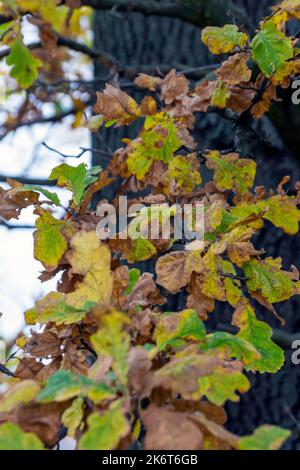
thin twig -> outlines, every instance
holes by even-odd
[[[53,148],[44,142],[43,141],[42,145],[49,150],[55,153],[64,158],[74,158],[78,159],[82,157],[86,152],[89,152],[96,153],[108,156],[112,156],[112,153],[107,151],[98,149],[90,148],[80,147],[80,152],[76,155],[71,155],[65,154],[56,149]]]
[[[0,362],[0,373],[2,373],[10,377],[15,377],[15,374],[12,372],[2,364]]]
[[[0,183],[6,183],[8,178],[9,179],[16,180],[21,183],[25,185],[29,185],[48,186],[56,186],[56,181],[54,180],[50,180],[38,178],[31,178],[23,176],[16,176],[6,175],[0,174]]]
[[[4,220],[0,220],[0,229],[1,227],[1,226],[9,230],[23,229],[26,230],[34,230],[36,227],[32,225],[24,225],[26,224],[20,225],[13,225],[8,223]]]

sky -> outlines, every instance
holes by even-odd
[[[25,229],[18,229],[10,230],[0,226],[0,310],[1,314],[0,323],[0,338],[11,339],[21,330],[24,323],[23,318],[24,311],[33,306],[36,300],[40,298],[50,291],[55,289],[56,280],[41,283],[37,278],[43,269],[42,265],[33,258],[33,230]],[[71,165],[77,165],[82,162],[89,163],[88,153],[80,159],[63,159],[45,148],[40,144],[44,141],[49,145],[69,155],[75,155],[79,153],[79,147],[90,147],[90,141],[89,132],[84,128],[71,129],[67,123],[53,126],[39,125],[30,129],[26,128],[20,129],[13,135],[8,136],[5,140],[0,141],[0,173],[15,177],[21,176],[47,178],[54,166],[58,165],[64,161]],[[32,208],[27,208],[22,214],[18,222],[12,219],[11,223],[15,225],[33,225],[36,218],[32,212]],[[56,189],[65,206],[70,198],[70,192]],[[1,183],[2,188],[7,186]]]
[[[18,229],[10,230],[0,225],[0,345],[1,339],[8,340],[13,339],[24,328],[24,311],[33,306],[35,302],[51,290],[55,290],[57,279],[42,284],[38,279],[39,273],[43,270],[43,266],[33,258],[33,230],[25,229]],[[0,141],[0,173],[11,177],[26,176],[26,177],[47,179],[53,168],[63,162],[75,166],[81,163],[89,163],[90,157],[88,153],[79,159],[70,158],[64,159],[42,146],[43,142],[67,155],[75,155],[79,153],[81,147],[90,147],[90,134],[86,128],[71,129],[72,119],[72,116],[57,124],[47,124],[21,128]],[[76,74],[79,69],[83,79],[92,78],[93,70],[92,65],[82,61],[82,55],[74,52],[66,70],[66,79],[72,79]],[[24,20],[23,26],[24,41],[28,44],[39,39],[37,28]],[[32,207],[23,211],[18,221],[12,220],[11,224],[34,225],[36,217],[32,212]],[[70,192],[58,189],[56,190],[65,207],[71,197]],[[0,121],[1,119],[1,105],[8,106],[11,112],[18,105],[18,97],[14,102],[4,103],[0,93]],[[2,61],[0,67],[0,89],[1,87],[1,74],[9,72],[7,66]],[[53,111],[51,105],[47,105],[43,113],[52,115]],[[69,108],[68,97],[62,104]],[[2,187],[7,188],[6,183],[0,183]],[[84,17],[83,22],[88,21]]]

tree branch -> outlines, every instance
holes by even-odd
[[[64,158],[75,158],[77,159],[82,157],[85,153],[90,152],[97,153],[103,155],[112,157],[113,156],[113,152],[109,152],[109,151],[91,148],[80,147],[80,151],[78,154],[74,155],[65,154],[51,147],[44,142],[43,141],[42,145],[49,150],[55,153]]]
[[[232,2],[232,0],[210,0],[210,3],[205,0],[199,0],[194,6],[192,0],[177,0],[177,2],[167,2],[161,3],[151,0],[82,0],[82,5],[91,7],[95,10],[110,10],[128,13],[133,12],[141,13],[147,16],[151,15],[172,18],[181,20],[197,26],[202,27],[209,25],[223,25],[228,22],[232,22],[233,18],[241,23],[247,23],[247,18],[243,10]],[[0,15],[0,25],[15,19],[11,16]],[[31,12],[22,12],[23,15]],[[66,3],[62,0],[61,4]]]
[[[243,11],[230,0],[200,0],[194,3],[192,0],[178,0],[175,2],[158,2],[151,0],[83,0],[81,5],[89,6],[95,10],[110,10],[128,13],[133,12],[138,12],[148,16],[152,15],[177,19],[199,26],[216,25],[223,25],[227,22],[231,22],[233,18],[241,22],[246,22],[247,19]]]
[[[40,124],[55,123],[75,113],[77,110],[76,108],[72,108],[72,109],[62,112],[50,117],[46,118],[40,117],[42,118],[33,119],[29,121],[20,122],[16,123],[8,128],[0,137],[0,141],[8,135],[9,133],[14,131],[20,128],[25,127],[31,126],[36,124]],[[87,105],[89,104],[88,102]]]
[[[95,10],[110,10],[128,13],[133,12],[141,13],[147,16],[154,15],[154,16],[167,17],[181,20],[200,27],[211,25],[221,26],[234,20],[247,25],[247,18],[243,9],[235,5],[232,0],[199,0],[193,4],[193,0],[178,0],[175,2],[168,1],[164,2],[158,2],[151,0],[82,0],[82,6],[88,6]],[[11,16],[0,15],[0,25],[15,19]],[[65,0],[61,0],[61,4],[65,4]],[[25,11],[21,15],[29,13]]]
[[[0,362],[0,373],[2,373],[6,375],[11,377],[15,377],[15,374],[12,372],[2,364]]]
[[[123,69],[121,65],[112,55],[106,53],[87,46],[72,39],[63,37],[58,35],[57,45],[62,47],[66,47],[74,51],[82,53],[90,57],[95,60],[99,60],[103,65],[109,68],[114,67]],[[26,46],[31,50],[39,49],[43,47],[41,42],[35,42]],[[8,56],[10,52],[10,48],[6,48],[0,52],[0,60]]]
[[[36,178],[31,178],[20,176],[13,176],[0,174],[0,183],[3,183],[7,181],[7,179],[11,179],[16,180],[21,183],[25,185],[29,185],[48,186],[56,186],[56,181],[54,180],[52,181],[44,179]]]

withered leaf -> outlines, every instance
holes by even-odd
[[[232,56],[222,64],[222,66],[217,70],[216,74],[218,78],[229,84],[234,85],[240,84],[242,82],[249,82],[251,78],[252,73],[247,64],[250,58],[250,54],[246,53],[237,53]]]
[[[164,303],[166,299],[161,296],[157,287],[153,279],[153,275],[149,273],[144,273],[138,281],[132,292],[128,296],[126,300],[123,304],[123,308],[133,309],[137,306],[146,307],[152,304],[159,305]]]
[[[116,120],[120,125],[129,124],[133,121],[140,116],[140,112],[139,107],[135,100],[127,94],[119,89],[107,83],[105,90],[102,92],[97,92],[97,100],[96,104],[94,108],[95,113],[103,115],[106,121],[111,121]]]
[[[17,413],[12,415],[11,421],[21,427],[26,432],[32,432],[39,436],[45,444],[51,447],[55,445],[59,440],[59,431],[61,427],[61,416],[65,408],[68,406],[68,402],[64,403],[39,404],[31,403],[20,407]]]
[[[140,73],[136,79],[135,78],[134,82],[138,87],[147,89],[151,91],[155,91],[161,84],[163,81],[160,77],[147,75],[147,74]]]
[[[156,265],[157,283],[165,288],[174,294],[178,292],[181,288],[186,286],[189,282],[191,277],[191,271],[188,270],[186,264],[187,258],[187,254],[184,252],[174,252],[161,257],[158,261]]]
[[[36,378],[37,374],[43,369],[43,364],[37,361],[35,358],[31,357],[23,357],[19,362],[15,373],[16,377],[17,377],[24,380],[28,379],[32,379]]]
[[[18,219],[20,215],[22,209],[27,207],[38,203],[39,196],[38,193],[30,191],[20,192],[22,191],[14,191],[14,189],[5,190],[0,186],[0,214],[4,219],[8,221],[13,218]]]
[[[145,448],[148,450],[198,450],[202,448],[203,436],[199,428],[189,420],[186,414],[177,412],[163,408],[158,408],[154,406],[150,406],[142,415],[142,420],[147,430],[145,442]]]
[[[147,351],[143,347],[139,346],[130,350],[128,359],[129,369],[128,371],[129,385],[138,395],[141,398],[145,397],[150,395],[153,385],[153,372],[150,371],[152,364]]]
[[[25,352],[30,354],[32,356],[38,358],[56,357],[62,354],[61,348],[61,340],[52,332],[47,330],[42,333],[37,333],[33,331],[30,338],[25,347]]]
[[[161,95],[163,99],[167,105],[173,103],[176,99],[180,97],[181,94],[187,94],[189,89],[189,83],[185,76],[181,75],[177,75],[175,69],[173,69],[167,75],[162,82],[161,87]]]

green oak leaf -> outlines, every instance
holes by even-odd
[[[295,196],[279,195],[275,195],[263,200],[256,201],[255,203],[249,203],[245,202],[237,205],[238,206],[232,208],[230,212],[233,219],[232,223],[237,222],[238,219],[245,218],[253,214],[263,214],[262,218],[271,222],[275,226],[280,228],[288,234],[293,235],[297,234],[299,230],[300,211],[297,207],[297,202]],[[261,228],[263,224],[260,220],[252,224],[257,228]]]
[[[68,430],[67,436],[74,438],[77,429],[80,425],[82,421],[84,414],[84,398],[80,396],[73,400],[71,405],[64,412],[61,419],[63,424]]]
[[[37,323],[44,324],[49,322],[53,322],[57,325],[65,324],[66,325],[81,321],[89,310],[96,306],[96,303],[92,302],[87,302],[80,308],[78,308],[68,305],[67,301],[68,297],[60,292],[51,292],[42,299],[38,301],[34,307],[25,312],[25,319],[27,324],[32,325]]]
[[[291,38],[286,37],[285,34],[278,30],[275,24],[269,23],[265,23],[260,31],[254,38],[251,44],[253,58],[267,78],[271,77],[272,74],[282,68],[289,59],[293,58],[293,46]]]
[[[49,180],[57,180],[57,184],[59,187],[63,187],[73,192],[73,200],[78,207],[82,201],[88,182],[89,173],[84,162],[76,167],[71,166],[67,164],[63,163],[53,169],[49,177]]]
[[[247,341],[249,343],[259,352],[261,357],[253,360],[247,366],[248,370],[257,371],[260,373],[275,373],[284,365],[284,351],[272,341],[272,330],[270,326],[256,319],[255,313],[251,306],[247,303],[242,303],[237,309],[234,314],[233,320],[233,324],[239,328],[240,330],[237,337]]]
[[[98,384],[86,376],[75,374],[67,370],[60,370],[54,373],[48,380],[44,389],[38,394],[37,399],[40,402],[45,403],[49,403],[53,401],[58,402],[62,402],[78,396],[88,397],[95,403],[99,403],[104,400],[114,396],[114,391],[104,384]]]
[[[137,180],[143,180],[150,169],[154,160],[158,160],[167,163],[171,160],[177,150],[182,146],[182,142],[178,135],[179,134],[178,129],[173,119],[167,116],[161,114],[157,116],[148,116],[145,120],[144,128],[139,139],[132,141],[129,146],[127,163],[129,171],[136,176]]]
[[[227,104],[227,100],[229,99],[230,95],[230,91],[227,84],[223,81],[219,80],[216,85],[216,87],[212,95],[211,100],[211,105],[217,107],[221,109],[225,109]]]
[[[35,244],[34,249],[34,257],[38,260],[48,269],[55,269],[61,259],[67,248],[67,242],[62,232],[63,230],[68,228],[68,223],[57,219],[51,215],[48,211],[42,210],[40,215],[36,221],[36,230],[34,233]]]
[[[13,27],[14,23],[14,21],[9,21],[0,25],[0,36],[2,39],[4,35]]]
[[[237,335],[233,335],[229,333],[225,332],[216,332],[211,334],[207,335],[205,342],[201,345],[201,349],[205,351],[224,350],[226,351],[229,357],[233,357],[239,360],[242,360],[245,365],[249,365],[254,361],[259,360],[261,356],[258,350],[248,341]]]
[[[137,283],[141,276],[141,272],[139,269],[133,268],[128,271],[128,286],[126,290],[124,292],[125,295],[130,295],[134,289]]]
[[[171,181],[174,179],[177,185],[186,192],[189,193],[193,192],[195,186],[200,184],[202,180],[198,167],[198,160],[194,153],[186,156],[177,155],[171,159],[168,165],[168,177]]]
[[[47,189],[37,185],[24,185],[19,188],[15,188],[15,190],[26,191],[32,191],[40,193],[45,196],[48,200],[52,202],[56,205],[60,205],[62,203],[61,202],[57,194],[48,190]]]
[[[122,409],[122,401],[119,400],[111,404],[110,408],[102,414],[93,413],[87,418],[88,429],[81,438],[78,446],[80,450],[112,450],[116,448],[121,438],[125,437],[130,430],[129,424]]]
[[[42,62],[38,59],[34,57],[28,48],[24,45],[23,41],[18,37],[14,42],[12,46],[9,54],[6,59],[7,65],[12,66],[10,73],[11,77],[15,78],[20,86],[23,88],[27,88],[31,86],[34,81],[38,79],[38,69],[42,66]]]
[[[280,449],[286,440],[291,436],[291,432],[288,430],[277,426],[265,425],[256,429],[252,435],[248,436],[241,437],[238,442],[238,449],[243,450],[276,450]]]
[[[103,357],[107,357],[112,359],[112,368],[122,384],[127,384],[128,360],[128,355],[130,344],[130,335],[126,332],[124,327],[130,322],[127,316],[113,309],[101,318],[102,324],[96,333],[91,336],[91,343],[96,353]]]
[[[194,399],[200,398],[204,396],[212,403],[221,407],[228,400],[235,402],[239,402],[239,397],[236,392],[245,393],[250,389],[250,383],[246,376],[239,370],[229,369],[217,366],[213,373],[209,375],[198,378],[198,389],[194,394]]]
[[[155,247],[150,241],[145,238],[141,237],[138,238],[133,240],[132,241],[132,253],[131,251],[129,262],[135,262],[148,260],[157,254],[157,251]]]
[[[0,450],[33,450],[37,451],[40,450],[44,450],[44,445],[36,435],[32,433],[25,433],[16,425],[8,422],[0,425]]]
[[[253,259],[242,266],[244,272],[247,279],[247,286],[250,292],[260,292],[265,299],[271,304],[288,300],[294,295],[298,293],[297,284],[292,279],[291,273],[281,270],[282,264],[281,258],[274,259],[270,257],[263,260]]]
[[[33,400],[34,400],[40,389],[39,384],[33,380],[28,379],[19,382],[13,385],[1,396],[0,403],[0,413],[5,412],[9,412],[20,404],[24,404],[28,403]]]
[[[205,338],[206,332],[205,325],[194,310],[188,309],[178,313],[167,313],[162,316],[155,330],[154,337],[156,341],[158,349],[161,351],[166,349],[167,347],[176,348],[184,345],[186,341],[192,341],[197,342],[201,341]]]

